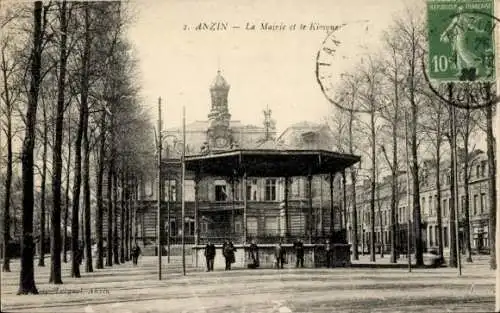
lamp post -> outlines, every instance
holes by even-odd
[[[182,119],[183,129],[183,139],[182,156],[181,160],[182,160],[181,168],[182,182],[182,190],[181,194],[182,198],[182,207],[181,205],[182,211],[182,257],[183,275],[186,275],[185,252],[185,162],[186,144],[186,140],[185,117],[185,106],[183,106],[183,115]]]
[[[157,243],[158,267],[158,279],[162,281],[162,260],[161,237],[161,163],[162,141],[162,131],[161,108],[161,96],[158,99],[158,124],[157,128],[158,138],[156,138],[157,148],[157,176],[158,180],[157,185]]]

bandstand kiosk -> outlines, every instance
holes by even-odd
[[[243,190],[247,191],[247,177],[284,177],[284,199],[282,203],[280,215],[283,219],[283,228],[279,240],[287,252],[287,267],[295,266],[295,256],[292,242],[299,237],[304,243],[304,267],[319,267],[325,264],[325,240],[329,238],[333,251],[333,266],[350,266],[350,245],[346,240],[346,230],[334,231],[334,176],[360,161],[360,156],[344,154],[323,150],[258,150],[236,149],[230,151],[218,152],[202,155],[186,156],[185,161],[186,170],[194,173],[195,189],[195,243],[193,247],[192,262],[195,267],[205,267],[204,249],[208,238],[200,237],[199,216],[199,198],[197,184],[205,176],[227,177],[231,180],[239,180],[243,185]],[[326,238],[314,236],[313,231],[312,216],[313,212],[312,179],[314,175],[329,175],[330,198],[329,219],[330,229]],[[305,209],[306,222],[299,236],[290,233],[290,219],[294,213],[290,212],[289,201],[290,177],[307,177],[309,191],[308,196],[308,203]],[[250,241],[247,232],[247,224],[248,208],[247,193],[243,191],[243,202],[241,207],[243,219],[242,234],[235,246],[236,250],[234,268],[246,268],[249,260],[248,251]],[[269,268],[274,266],[274,249],[277,242],[259,242],[259,237],[250,239],[256,239],[258,243],[260,264],[260,268]],[[223,242],[213,242],[217,250],[215,262],[215,268],[223,268],[224,261],[221,249]]]

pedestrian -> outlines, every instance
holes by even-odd
[[[301,240],[299,239],[297,239],[294,243],[294,247],[296,255],[296,268],[299,268],[299,265],[302,269],[304,266],[304,246]]]
[[[326,259],[326,267],[328,268],[333,267],[333,252],[330,240],[328,238],[325,243]]]
[[[235,256],[234,255],[234,247],[230,241],[228,240],[226,240],[223,245],[222,250],[223,248],[223,255],[225,259],[225,270],[231,270],[231,264],[234,263]]]
[[[279,269],[283,269],[283,266],[285,262],[285,251],[280,241],[276,246],[275,248],[276,266]]]
[[[133,265],[136,266],[137,266],[138,262],[138,258],[141,253],[141,250],[139,246],[136,241],[134,248],[133,246],[132,253]]]
[[[250,248],[249,246],[250,259],[252,263],[248,264],[248,268],[255,269],[259,267],[260,266],[259,255],[258,247],[254,239],[251,242]]]
[[[214,260],[216,253],[216,249],[214,244],[213,244],[209,241],[206,246],[205,249],[205,253],[207,268],[207,272],[212,271],[213,271],[214,265]]]

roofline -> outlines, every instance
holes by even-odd
[[[300,155],[321,154],[327,154],[338,157],[349,159],[354,159],[361,160],[361,156],[341,153],[337,152],[320,149],[311,149],[309,150],[299,149],[281,150],[271,149],[237,149],[229,151],[213,152],[209,154],[203,155],[196,155],[186,156],[186,161],[196,160],[209,159],[220,157],[238,156],[251,155],[277,155],[296,154]]]

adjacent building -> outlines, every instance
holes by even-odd
[[[441,169],[440,189],[436,188],[436,168],[433,162],[427,161],[421,169],[420,188],[420,201],[422,221],[422,232],[425,250],[437,248],[438,244],[437,210],[438,190],[441,196],[442,232],[444,252],[450,251],[450,231],[451,187],[450,162],[441,162]],[[489,208],[488,167],[486,154],[482,151],[476,150],[470,154],[468,191],[469,195],[468,207],[470,219],[470,236],[472,249],[476,252],[487,252],[489,231]],[[383,243],[386,250],[390,249],[391,176],[386,176],[376,185],[375,218],[375,241],[377,245]],[[370,180],[363,180],[357,187],[356,205],[358,217],[358,225],[359,251],[368,251],[369,247],[371,227],[370,218]],[[398,203],[396,213],[397,245],[402,251],[406,251],[408,230],[408,221],[413,222],[413,217],[408,208],[406,188],[406,172],[401,172],[398,178]],[[459,243],[464,250],[464,235],[466,199],[463,170],[461,170],[458,179],[459,198],[458,209],[459,231]],[[348,186],[347,205],[347,225],[350,243],[353,239],[352,208],[351,186]],[[410,196],[410,207],[413,200]],[[463,169],[463,164],[459,167]]]

